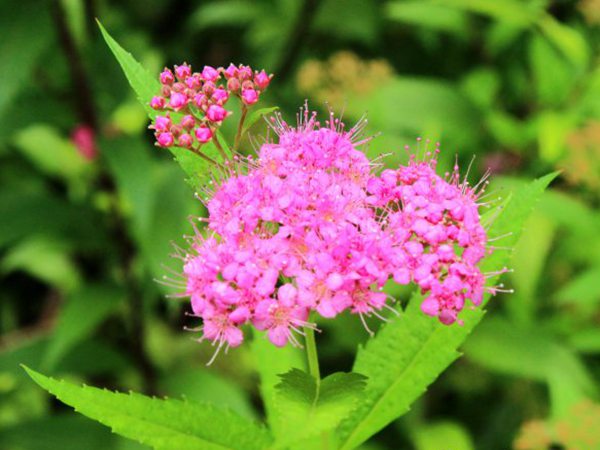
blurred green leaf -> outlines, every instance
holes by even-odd
[[[405,311],[400,311],[400,315],[381,327],[377,335],[358,351],[353,370],[368,377],[369,381],[362,401],[353,415],[341,424],[342,449],[355,448],[390,422],[405,413],[416,398],[420,396],[442,371],[459,356],[457,349],[485,314],[482,308],[462,311],[463,326],[446,326],[422,313],[419,306],[420,300],[416,294]],[[546,187],[557,174],[549,174],[514,192],[501,215],[496,218],[489,231],[490,236],[513,233],[506,238],[508,246],[514,245],[521,233],[523,225]],[[483,261],[483,272],[497,270],[505,266],[511,256],[509,252],[496,252]],[[492,277],[488,282],[494,284],[497,277]]]
[[[49,126],[41,124],[36,124],[19,131],[15,136],[14,143],[32,163],[42,171],[48,174],[72,179],[77,177],[81,177],[84,172],[90,168],[89,164],[70,141],[59,134],[57,130]]]
[[[262,449],[269,445],[270,438],[267,430],[227,411],[218,409],[208,404],[203,405],[176,400],[161,400],[132,393],[128,394],[116,393],[87,386],[80,386],[46,377],[28,368],[24,368],[36,383],[79,412],[112,428],[115,433],[140,442],[158,450],[171,450],[175,448],[183,450],[224,449],[237,449],[241,450]]]
[[[564,286],[560,290],[554,294],[555,301],[561,305],[571,305],[579,309],[588,314],[592,314],[597,311],[600,303],[600,265],[586,270],[582,273],[572,279]]]
[[[0,268],[4,274],[19,270],[23,271],[49,284],[67,292],[71,291],[79,285],[81,280],[78,269],[70,257],[68,247],[64,243],[48,237],[40,236],[32,236],[11,248],[1,261]]]
[[[590,50],[583,36],[575,29],[560,22],[547,13],[539,22],[539,26],[542,32],[547,38],[551,42],[570,60],[574,67],[580,70],[584,69],[588,63]]]
[[[467,431],[459,424],[455,422],[445,421],[441,422],[436,422],[419,426],[412,430],[410,434],[417,450],[439,450],[443,449],[460,450],[472,450],[475,448]]]
[[[94,330],[124,299],[124,292],[115,286],[103,284],[96,285],[87,284],[67,297],[66,303],[61,312],[43,360],[43,366],[52,369],[61,358],[78,342],[88,337]]]
[[[359,42],[364,45],[373,45],[377,40],[377,28],[379,24],[378,5],[372,2],[367,2],[360,0],[347,0],[343,2],[335,0],[323,0],[317,10],[313,25],[314,29],[323,34],[328,35],[332,35],[339,39],[352,40]]]
[[[531,25],[536,21],[543,10],[544,2],[527,2],[516,0],[503,0],[499,1],[477,0],[430,0],[432,3],[455,8],[487,16],[494,19],[520,27],[527,27]]]
[[[514,273],[510,276],[514,283],[516,292],[506,304],[514,319],[524,322],[529,322],[533,320],[536,306],[536,288],[542,280],[543,270],[546,264],[547,257],[552,245],[555,232],[555,224],[545,216],[536,211],[530,216],[525,225],[522,236],[514,250],[512,266]],[[501,239],[493,244],[503,248],[503,240]]]
[[[387,17],[396,21],[438,31],[451,33],[464,38],[468,32],[468,21],[466,16],[463,12],[443,5],[439,5],[431,2],[425,2],[417,0],[410,0],[408,1],[393,1],[386,4],[385,9]]]
[[[276,384],[280,381],[278,375],[288,372],[291,368],[296,368],[304,370],[306,366],[305,356],[300,349],[290,346],[279,348],[270,343],[264,333],[254,332],[254,337],[251,345],[257,371],[260,378],[259,388],[266,413],[268,424],[275,434],[280,434],[282,429],[285,424],[281,423],[279,414],[275,407]]]
[[[212,27],[235,26],[243,26],[249,23],[256,18],[259,10],[256,4],[251,2],[236,0],[220,0],[222,1],[201,4],[190,17],[188,23],[188,27],[196,31],[200,31]]]
[[[563,154],[566,150],[566,139],[569,133],[572,132],[575,126],[575,120],[567,113],[544,111],[537,117],[538,139],[540,157],[544,160],[550,163],[555,163]]]
[[[568,339],[570,345],[579,352],[583,353],[596,354],[600,353],[600,328],[594,327],[579,330],[569,336]]]
[[[2,120],[5,111],[22,88],[26,86],[30,79],[30,74],[41,53],[51,41],[52,29],[51,17],[48,10],[49,2],[43,2],[28,0],[24,0],[7,5],[3,5],[3,12],[0,16],[0,27],[3,37],[0,43],[0,53],[5,63],[0,65],[0,110],[0,116]],[[31,14],[32,10],[36,10],[37,14]]]
[[[311,375],[299,369],[293,369],[280,376],[281,382],[276,386],[275,405],[283,428],[276,435],[276,445],[285,447],[290,444],[303,440],[333,429],[346,417],[350,414],[366,384],[366,378],[360,374],[337,372],[321,380],[317,380]]]

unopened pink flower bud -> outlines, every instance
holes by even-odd
[[[160,132],[169,130],[172,124],[171,119],[167,116],[157,116],[154,121],[154,128],[156,131],[160,131]]]
[[[254,81],[256,84],[260,89],[264,89],[269,85],[271,78],[264,70],[261,70],[260,72],[255,75]]]
[[[228,69],[224,69],[223,72],[224,74],[226,79],[234,78],[236,77],[238,73],[238,69],[235,65],[231,64],[226,68]]]
[[[209,142],[212,138],[213,134],[210,128],[203,126],[195,129],[195,135],[198,140],[200,143],[204,143]]]
[[[178,141],[178,145],[182,147],[188,148],[192,146],[193,142],[193,138],[190,134],[184,133],[179,136]]]
[[[169,85],[173,83],[174,82],[174,78],[173,74],[170,69],[167,68],[166,67],[160,75],[160,82],[164,85]]]
[[[191,115],[185,115],[182,119],[180,123],[182,127],[188,130],[194,127],[195,123],[195,118]]]
[[[197,107],[202,109],[203,106],[206,100],[206,98],[204,94],[200,93],[194,96],[194,102]]]
[[[248,80],[252,79],[253,74],[252,69],[248,66],[241,66],[239,69],[238,74],[238,78],[241,80]]]
[[[223,121],[226,117],[227,116],[227,112],[222,106],[218,105],[211,105],[208,109],[206,115],[209,120],[213,122],[219,122]]]
[[[212,81],[212,82],[216,81],[219,77],[219,72],[214,68],[210,66],[204,66],[203,70],[202,71],[202,78],[207,81]]]
[[[151,108],[155,109],[156,110],[164,108],[165,104],[165,99],[162,97],[158,96],[154,96],[151,101],[150,104]]]
[[[198,89],[201,85],[201,80],[197,73],[186,78],[185,83],[187,87],[194,90]]]
[[[211,81],[208,81],[204,83],[202,87],[202,92],[208,97],[210,97],[214,91],[215,91],[216,87],[215,83]]]
[[[252,105],[257,102],[259,97],[257,91],[253,89],[244,89],[242,93],[242,100],[244,104],[248,105]]]
[[[96,158],[98,151],[95,140],[95,131],[88,125],[78,125],[72,132],[71,139],[77,150],[86,160],[90,161]]]
[[[227,82],[227,89],[232,92],[236,92],[240,89],[241,85],[240,81],[236,78],[230,78]]]
[[[166,97],[170,97],[172,91],[170,86],[166,86],[166,85],[161,87],[161,95],[166,98]]]
[[[176,111],[180,110],[181,109],[187,105],[188,99],[186,95],[181,93],[176,92],[171,95],[170,102],[170,106]]]
[[[186,90],[187,86],[183,83],[181,82],[177,82],[173,84],[171,88],[172,92],[177,92],[182,93]]]
[[[174,138],[172,134],[169,132],[162,132],[157,135],[157,142],[159,146],[164,147],[168,147],[172,146],[174,142]]]
[[[184,63],[183,65],[179,66],[175,66],[175,73],[178,79],[180,80],[184,80],[191,75],[191,67]]]
[[[228,92],[224,89],[222,88],[218,88],[213,92],[212,97],[214,100],[221,104],[226,103],[229,97],[229,96]]]

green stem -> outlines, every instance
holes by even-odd
[[[235,138],[233,148],[233,152],[237,151],[240,142],[244,124],[248,110],[247,106],[242,104],[242,108],[240,120],[238,126],[237,132]]]
[[[311,375],[316,379],[317,385],[320,384],[320,372],[315,338],[314,329],[307,327],[304,328],[305,338],[305,345],[306,349],[309,372],[310,376]]]

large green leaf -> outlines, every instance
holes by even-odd
[[[242,450],[263,449],[269,446],[271,439],[267,430],[226,410],[220,410],[209,404],[192,403],[178,400],[150,398],[136,393],[123,394],[86,386],[79,386],[50,378],[25,367],[25,369],[34,381],[65,403],[73,407],[79,412],[112,428],[115,433],[140,442],[158,450],[214,450],[237,449]]]
[[[156,111],[149,107],[149,103],[152,97],[160,92],[160,84],[131,54],[123,49],[110,35],[102,25],[98,22],[102,34],[107,44],[119,63],[130,84],[136,93],[139,101],[144,107],[148,115],[152,119],[158,115]],[[211,174],[216,169],[215,165],[184,148],[172,147],[168,149],[174,154],[175,158],[188,176],[190,184],[196,189],[209,182],[211,178]],[[222,162],[222,158],[214,143],[209,143],[202,146],[203,153],[217,162]]]
[[[360,404],[350,418],[344,421],[340,427],[343,449],[355,448],[409,409],[411,403],[423,393],[426,389],[459,355],[458,348],[485,313],[482,308],[463,311],[464,325],[446,326],[420,312],[419,298],[413,298],[404,312],[381,328],[378,334],[363,347],[359,349],[353,370],[368,377],[369,382]],[[525,221],[544,190],[557,174],[550,174],[513,193],[503,212],[494,222],[490,230],[490,236],[511,234],[502,241],[504,245],[513,246],[517,240]],[[483,266],[484,271],[497,270],[505,266],[510,256],[510,252],[496,252],[485,260]]]
[[[333,429],[349,414],[356,405],[359,395],[364,389],[366,382],[366,377],[356,373],[335,373],[321,380],[317,380],[311,375],[299,369],[292,369],[287,373],[280,375],[281,381],[276,387],[275,406],[280,420],[283,425],[276,439],[277,444],[283,446],[308,438]]]

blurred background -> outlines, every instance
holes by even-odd
[[[151,72],[186,61],[199,70],[206,64],[246,63],[276,75],[260,106],[278,105],[289,120],[306,98],[315,110],[342,112],[350,125],[367,112],[370,134],[381,133],[368,148],[369,155],[389,154],[384,161],[392,165],[406,157],[403,147],[419,136],[442,142],[442,165],[450,165],[457,154],[464,169],[475,154],[470,177],[476,181],[489,166],[494,175],[492,189],[501,192],[556,169],[562,171],[527,224],[513,260],[514,273],[505,280],[516,293],[494,298],[487,316],[464,346],[464,356],[451,366],[405,416],[382,431],[365,449],[465,450],[600,449],[600,326],[600,0],[247,0],[201,1],[1,0],[0,9],[0,448],[7,450],[143,449],[52,400],[26,377],[18,364],[24,363],[49,375],[105,387],[216,402],[249,417],[261,418],[255,364],[248,345],[234,350],[206,369],[212,347],[196,343],[183,325],[194,325],[183,302],[164,297],[174,291],[156,282],[171,270],[179,270],[178,260],[170,259],[171,243],[192,232],[188,216],[203,213],[180,169],[167,152],[154,147],[145,114],[93,22],[97,16],[112,35]],[[319,342],[324,372],[350,369],[356,346],[368,337],[357,319],[345,316],[323,324]],[[252,130],[257,137],[265,133],[260,124]],[[401,298],[408,292],[392,291]]]

